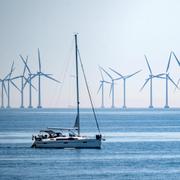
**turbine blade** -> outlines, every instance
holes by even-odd
[[[173,83],[175,87],[179,89],[179,88],[176,83],[172,80],[172,79],[168,74],[168,79]]]
[[[9,79],[11,76],[13,71],[15,70],[14,65],[14,61],[13,61],[10,72]]]
[[[24,80],[25,78],[25,83],[23,85],[23,90],[25,88],[25,84],[28,84],[26,82],[30,83],[29,82],[27,78],[23,76]]]
[[[30,80],[33,80],[31,79],[35,77],[30,77],[32,78],[29,77],[28,79],[24,77],[24,79],[27,81],[24,83],[23,90],[28,82],[34,90],[35,89],[37,91],[36,87],[31,83],[30,84]]]
[[[3,80],[2,84],[4,91],[5,89],[6,97],[8,95],[6,87],[4,82]]]
[[[17,76],[12,78],[10,79],[13,80],[23,77],[21,76]]]
[[[102,87],[102,83],[101,83],[98,89],[97,93],[97,95]]]
[[[126,78],[129,78],[142,71],[143,70],[140,70],[130,75],[126,76]]]
[[[167,78],[159,76],[155,76],[151,78],[165,79]]]
[[[144,55],[146,60],[147,65],[150,72],[151,75],[152,73],[152,71],[150,65],[146,56],[147,55]]]
[[[180,80],[180,78],[177,83],[177,86],[179,86]]]
[[[111,84],[111,82],[106,81],[102,81],[109,84]]]
[[[40,51],[38,47],[38,56],[39,68],[39,72],[41,72],[41,64],[40,55]]]
[[[29,84],[29,79],[31,78],[27,78],[23,77],[25,79],[25,83],[23,85],[23,90],[28,82]]]
[[[118,72],[111,68],[109,68],[110,70],[117,74],[121,77],[121,79],[125,77],[123,76]]]
[[[15,70],[14,65],[14,60],[11,66],[10,73],[3,79],[10,79],[13,71]]]
[[[101,67],[101,68],[105,73],[106,74],[108,75],[110,79],[113,79],[111,75],[105,70]]]
[[[35,90],[37,91],[37,89],[31,82],[31,87]]]
[[[53,78],[46,74],[42,73],[41,74],[50,79],[57,82],[57,83],[61,83],[61,82]]]
[[[24,64],[23,77],[25,75],[26,69],[26,65],[25,66]],[[26,59],[26,64],[27,64],[28,59]]]
[[[168,62],[166,70],[166,74],[168,71],[170,66],[171,58],[172,53],[170,53]]]
[[[172,53],[174,56],[179,66],[180,66],[180,62],[174,52],[172,50]]]
[[[10,80],[11,84],[17,89],[18,89],[19,92],[21,92],[21,91],[12,80]]]
[[[112,88],[113,84],[111,83],[110,91],[109,96],[110,96],[112,92]]]
[[[150,79],[149,77],[148,79],[146,79],[145,83],[143,85],[140,90],[141,91],[142,91],[147,83]]]
[[[32,75],[31,73],[31,80],[37,76],[38,76],[38,74],[34,74]]]
[[[26,58],[26,62],[24,59],[22,56],[23,55],[19,55],[21,59],[26,67],[29,73],[31,74],[31,72],[29,66],[27,65],[28,55]]]
[[[23,86],[23,90],[28,82],[27,80],[26,80]]]
[[[153,75],[153,77],[158,76],[162,76],[167,74],[163,73],[160,73],[162,74]]]
[[[180,78],[177,82],[178,90],[179,88]],[[175,87],[174,92],[176,91],[177,87]]]
[[[14,68],[14,60],[11,67],[11,72]]]
[[[4,80],[8,79],[11,73],[8,73],[3,80]]]
[[[162,73],[157,75],[152,75],[152,78],[157,78],[164,79],[166,78],[161,76],[166,75],[165,73]]]
[[[99,65],[99,69],[101,76],[102,80],[104,81],[104,77],[103,76],[101,67]]]
[[[117,78],[113,80],[119,80],[124,78],[119,77],[121,78]]]

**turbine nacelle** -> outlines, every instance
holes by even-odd
[[[154,79],[152,78],[156,78],[165,79],[165,77],[161,77],[165,74],[159,74],[155,75],[149,75],[149,78],[145,79],[145,83],[143,85],[140,89],[140,91],[142,91],[148,82],[148,81]]]
[[[136,71],[135,73],[128,75],[123,76],[123,75],[111,68],[108,68],[115,73],[121,77],[115,79],[113,80],[118,80],[123,79],[124,80],[129,78],[133,76],[142,71],[143,70]]]

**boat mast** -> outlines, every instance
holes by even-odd
[[[77,126],[78,130],[78,136],[80,136],[80,123],[79,108],[79,103],[80,105],[79,98],[79,84],[78,69],[78,51],[77,38],[77,34],[75,34],[75,53],[76,67],[76,84],[77,98],[77,115],[76,120],[77,124],[78,128]]]

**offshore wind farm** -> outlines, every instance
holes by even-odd
[[[42,73],[41,64],[40,50],[38,49],[38,69],[36,73],[31,72],[30,68],[28,65],[28,55],[24,59],[22,55],[19,56],[24,66],[21,74],[17,76],[13,76],[13,72],[15,69],[14,65],[14,61],[13,61],[10,72],[3,78],[1,80],[1,108],[10,108],[11,98],[10,100],[11,94],[10,87],[14,85],[16,91],[20,94],[21,103],[19,108],[24,108],[24,90],[27,85],[29,86],[29,103],[28,108],[33,108],[32,102],[33,100],[32,91],[32,87],[36,93],[38,91],[38,103],[37,108],[42,108],[41,99],[41,78],[43,77],[51,80],[57,82],[59,87],[62,83],[58,80],[52,77],[52,74],[48,74],[43,72]],[[123,75],[119,72],[109,67],[109,71],[105,70],[103,67],[99,66],[100,75],[101,75],[100,85],[98,91],[97,95],[101,89],[101,108],[107,107],[105,102],[107,98],[111,97],[111,108],[115,108],[115,86],[119,80],[123,80],[123,86],[118,90],[119,92],[123,91],[123,103],[122,108],[125,109],[127,108],[126,101],[126,81],[130,78],[141,72],[143,70],[139,70],[131,74],[127,75]],[[164,80],[165,88],[165,103],[164,108],[169,108],[169,82],[171,82],[174,87],[179,90],[178,84],[179,84],[178,79],[176,83],[170,75],[169,69],[171,65],[172,59],[174,57],[177,66],[180,67],[180,62],[175,53],[171,50],[168,60],[167,64],[166,71],[154,75],[151,67],[146,55],[144,56],[149,72],[149,77],[145,79],[145,83],[143,85],[140,89],[141,92],[149,81],[149,108],[153,108],[153,79],[157,79]],[[104,91],[105,85],[108,86],[109,84],[109,94],[105,96]],[[32,82],[33,78],[38,78],[38,84],[36,88]],[[21,83],[19,88],[14,81],[20,80]],[[3,104],[5,99],[7,99],[7,106]],[[133,108],[137,108],[136,106]],[[98,67],[97,70],[98,73]],[[117,95],[120,96],[120,94]]]
[[[27,55],[25,60],[22,55],[20,55],[20,59],[21,59],[24,66],[21,74],[17,76],[12,76],[15,69],[14,66],[14,61],[11,67],[11,71],[4,77],[6,78],[1,79],[1,107],[2,109],[6,107],[7,108],[11,108],[10,101],[10,86],[12,85],[17,89],[20,94],[20,99],[21,105],[20,103],[20,108],[25,108],[24,103],[24,90],[27,85],[29,85],[29,104],[28,108],[33,108],[32,103],[32,88],[36,91],[38,91],[38,103],[37,108],[42,108],[41,101],[41,78],[44,77],[54,81],[57,83],[59,83],[61,82],[52,77],[52,74],[49,74],[42,72],[41,67],[40,51],[38,48],[38,70],[36,73],[32,73],[29,66],[28,65],[28,57]],[[38,78],[38,84],[37,88],[33,85],[32,81],[34,78]],[[20,87],[17,87],[16,83],[14,81],[16,80],[20,80]],[[4,101],[6,97],[7,99],[7,106],[4,105]],[[27,70],[27,74],[26,72]]]

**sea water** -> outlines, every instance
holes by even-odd
[[[27,180],[31,179],[46,180],[53,179],[64,180],[84,180],[89,179],[100,180],[117,180],[155,180],[180,179],[180,109],[170,109],[166,110],[160,109],[151,110],[143,109],[130,109],[124,110],[116,109],[112,110],[106,109],[102,110],[98,109],[97,114],[99,125],[102,133],[106,140],[102,142],[102,149],[38,149],[30,148],[32,143],[32,134],[38,133],[39,130],[49,127],[73,127],[76,115],[76,110],[72,109],[34,109],[30,110],[26,109],[21,110],[17,109],[4,109],[0,111],[0,180]],[[81,132],[85,135],[93,135],[97,133],[96,125],[92,113],[89,109],[81,109]]]

